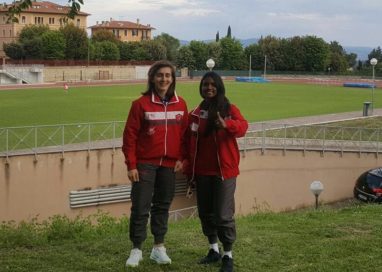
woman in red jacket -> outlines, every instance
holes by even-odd
[[[187,109],[185,101],[175,93],[175,69],[169,61],[158,61],[148,71],[148,87],[141,97],[133,102],[128,117],[123,135],[123,151],[128,170],[128,177],[132,183],[131,196],[132,202],[130,220],[130,240],[134,244],[125,266],[137,267],[142,259],[141,246],[147,236],[147,223],[150,214],[150,221],[151,231],[154,237],[154,244],[150,258],[160,264],[167,264],[171,263],[164,246],[164,237],[166,233],[169,214],[169,208],[174,196],[175,188],[175,172],[181,170],[183,159],[180,152],[181,142],[187,127]]]
[[[236,178],[239,173],[239,164],[240,156],[236,138],[244,136],[248,128],[248,124],[237,107],[229,102],[225,95],[225,88],[221,77],[214,72],[207,72],[203,77],[200,84],[199,90],[203,100],[200,105],[189,114],[189,126],[187,134],[187,149],[184,155],[188,154],[188,165],[185,171],[191,181],[196,183],[198,211],[204,235],[208,238],[210,248],[207,256],[201,259],[199,263],[204,264],[214,263],[222,260],[220,271],[233,271],[232,245],[236,238],[236,232],[234,216],[235,206],[234,194],[236,186]],[[223,245],[224,253],[220,255],[218,244],[218,238]]]

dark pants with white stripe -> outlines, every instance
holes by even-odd
[[[168,227],[169,208],[174,197],[175,189],[175,177],[174,168],[165,167],[149,164],[138,164],[137,169],[139,173],[139,182],[132,182],[131,198],[132,202],[130,220],[130,240],[132,241],[135,248],[140,248],[147,237],[147,223],[150,214],[151,216],[150,221],[151,231],[154,237],[154,243],[159,244],[164,242],[164,237],[167,231]]]
[[[232,245],[236,238],[236,231],[234,215],[235,211],[235,202],[234,195],[236,187],[236,177],[224,180],[217,176],[197,176],[196,179],[197,201],[199,217],[201,221],[202,228],[204,236],[207,236],[210,244],[217,243],[218,238],[222,242],[224,251],[228,251],[232,250]]]

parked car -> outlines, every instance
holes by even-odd
[[[377,168],[366,171],[357,179],[354,189],[354,197],[362,201],[369,202],[375,202],[382,203],[382,168]]]

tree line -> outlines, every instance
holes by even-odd
[[[212,58],[215,62],[215,69],[226,70],[248,70],[250,62],[253,70],[262,70],[266,59],[267,70],[274,71],[341,73],[345,73],[351,70],[359,70],[370,69],[369,61],[357,61],[357,55],[353,53],[348,53],[336,40],[328,43],[321,38],[314,36],[297,36],[289,38],[280,38],[271,36],[261,37],[257,43],[244,47],[239,40],[231,37],[231,27],[228,28],[227,35],[223,38],[219,38],[219,33],[216,34],[216,40],[208,42],[193,40],[185,45],[180,45],[180,41],[168,34],[163,33],[151,40],[144,40],[137,42],[120,42],[111,31],[103,30],[95,32],[91,38],[87,37],[86,31],[71,24],[68,24],[58,30],[50,30],[48,26],[38,25],[25,26],[21,31],[18,40],[4,45],[4,51],[10,59],[81,60],[116,60],[139,61],[153,61],[163,59],[167,59],[173,62],[180,68],[186,67],[192,70],[206,70],[206,59]],[[379,63],[376,68],[378,72],[382,59],[381,47],[377,47],[370,52],[369,59],[376,57]]]

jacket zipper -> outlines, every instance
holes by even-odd
[[[194,157],[193,161],[193,165],[191,181],[193,181],[195,177],[195,167],[197,154],[198,146],[199,135],[200,121],[200,117],[198,116],[199,117],[198,120],[198,128],[196,132],[196,143]]]
[[[222,172],[220,160],[219,153],[218,148],[219,150],[218,142],[217,144],[216,132],[214,132],[214,138],[216,146],[217,152],[216,150],[217,156],[217,157],[219,168],[220,173],[222,181],[224,181],[224,177]]]
[[[168,123],[167,116],[167,103],[165,104],[163,104],[165,109],[165,131],[164,148],[164,155],[161,157],[160,162],[160,166],[161,166],[163,162],[163,158],[166,156],[167,152],[167,121]]]

